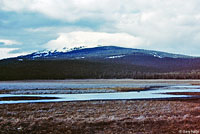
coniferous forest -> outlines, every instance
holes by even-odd
[[[14,60],[6,61],[2,60],[0,63],[0,80],[22,80],[45,79],[119,79],[123,78],[140,79],[200,79],[200,68],[194,67],[196,68],[189,68],[172,70],[169,68],[163,68],[151,67],[140,65],[129,64],[113,62],[98,62],[82,60],[28,60],[23,62]]]

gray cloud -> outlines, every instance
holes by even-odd
[[[104,24],[96,30],[92,29],[89,29],[90,32],[117,33],[126,33],[135,37],[139,38],[144,41],[138,46],[139,48],[152,49],[194,55],[200,55],[196,50],[200,49],[200,10],[199,6],[200,2],[199,0],[147,0],[101,0],[86,0],[82,1],[78,0],[0,0],[0,9],[4,11],[12,11],[20,13],[27,12],[33,12],[42,14],[48,17],[61,21],[73,23],[80,21],[82,19],[99,20],[103,20]],[[38,28],[28,29],[34,33],[34,30],[38,32],[43,29],[44,30],[52,32],[56,29],[56,25],[54,28],[48,28],[43,26]],[[77,30],[82,31],[87,31],[89,30],[84,30],[83,25]],[[70,31],[66,30],[66,34],[69,32],[73,32],[73,27]],[[134,43],[131,47],[135,47]],[[59,32],[61,30],[55,30]]]

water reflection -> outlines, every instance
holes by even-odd
[[[131,100],[137,99],[135,100],[142,99],[154,99],[171,98],[188,97],[192,97],[188,95],[180,95],[162,94],[164,93],[183,92],[200,92],[200,86],[168,86],[170,87],[156,88],[152,90],[148,90],[137,92],[138,91],[127,92],[123,92],[103,93],[95,93],[75,94],[47,94],[27,95],[23,95],[17,94],[19,95],[9,94],[0,94],[0,97],[55,97],[59,99],[52,99],[32,100],[22,100],[0,101],[0,104],[6,104],[23,103],[27,103],[46,102],[53,102],[72,101],[80,101],[99,100],[122,100],[126,99],[128,100],[132,99]]]

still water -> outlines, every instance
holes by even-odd
[[[38,83],[34,82],[26,83],[20,82],[22,83],[16,82],[18,83],[0,83],[0,90],[13,90],[17,92],[17,94],[0,94],[1,99],[3,97],[55,97],[58,99],[52,99],[30,100],[26,100],[0,101],[0,104],[5,104],[26,103],[47,102],[53,102],[74,101],[80,101],[101,100],[130,100],[151,99],[156,99],[173,98],[186,97],[184,98],[190,97],[192,96],[186,95],[176,95],[164,94],[162,93],[183,92],[200,92],[200,86],[182,85],[162,85],[158,84],[150,85],[151,86],[162,86],[164,87],[151,88],[153,89],[142,91],[120,92],[117,92],[113,90],[107,90],[110,92],[103,91],[105,92],[98,93],[98,89],[96,93],[81,93],[70,94],[64,93],[60,94],[59,92],[55,94],[24,94],[20,94],[20,91],[33,90],[37,91],[41,91],[45,89],[55,89],[55,91],[59,91],[58,89],[74,88],[78,89],[79,88],[103,88],[124,87],[145,87],[148,85],[134,84],[75,84],[53,83],[46,83],[48,82],[42,83],[43,82]]]

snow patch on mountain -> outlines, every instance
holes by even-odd
[[[115,56],[113,56],[105,57],[109,59],[121,58],[125,56],[126,55],[119,55]]]
[[[56,49],[56,52],[64,52],[62,53],[67,52],[68,52],[76,50],[79,50],[84,49],[89,47],[84,46],[80,46],[78,47],[69,48],[65,47],[61,49]]]
[[[18,59],[18,61],[23,61],[23,59]]]
[[[47,49],[40,51],[35,52],[28,55],[16,57],[19,59],[28,59],[32,60],[39,59],[80,59],[94,58],[95,57],[97,58],[114,59],[120,58],[131,55],[141,55],[152,56],[156,58],[167,58],[165,57],[174,58],[190,58],[189,56],[174,54],[164,52],[147,50],[139,49],[124,48],[113,46],[100,46],[93,48],[83,46],[79,46],[81,47],[67,48],[65,47],[61,49],[53,50],[49,50]]]
[[[80,50],[86,48],[85,46],[81,46],[79,47],[71,48],[67,48],[65,47],[61,49],[54,50],[50,50],[46,49],[32,53],[32,57],[33,59],[43,57],[47,57],[53,55],[57,53],[64,53],[76,50]],[[77,57],[80,59],[86,58],[84,57]],[[54,57],[56,57],[55,55]]]
[[[151,52],[153,53],[149,53],[155,57],[160,58],[164,58],[156,52]]]
[[[77,57],[74,59],[84,59],[86,57]]]

